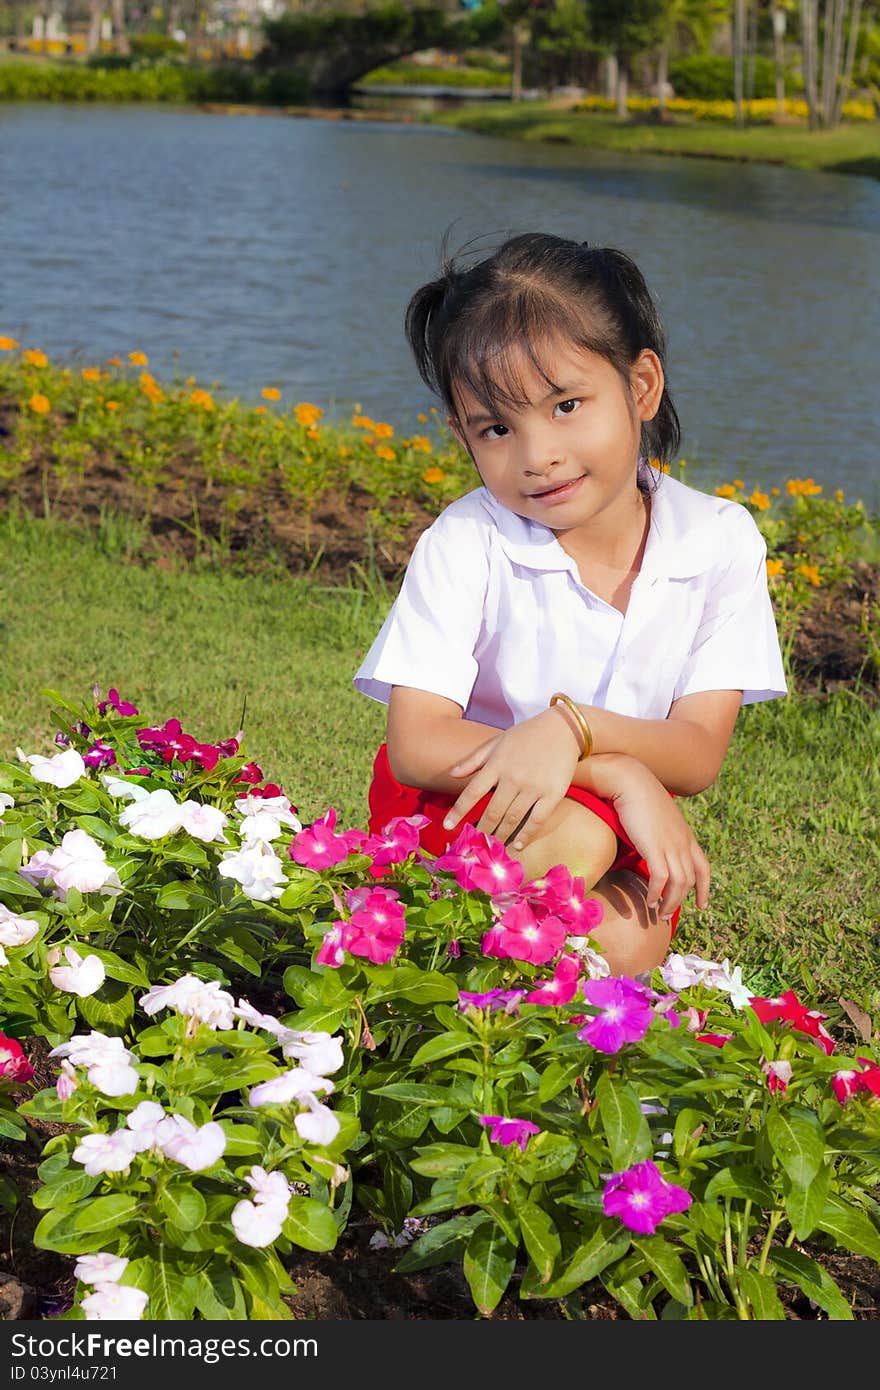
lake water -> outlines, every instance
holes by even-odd
[[[222,392],[253,400],[267,383],[283,388],[285,402],[312,400],[338,419],[354,405],[407,431],[432,402],[414,370],[401,325],[411,291],[434,275],[440,234],[453,223],[453,243],[536,229],[622,247],[642,266],[668,329],[670,382],[684,427],[683,456],[708,463],[712,479],[739,477],[770,486],[788,476],[810,476],[877,506],[880,469],[880,181],[762,166],[604,154],[522,144],[413,124],[246,115],[220,116],[170,107],[0,105],[0,250],[0,332],[82,364],[141,348],[159,378],[191,374]]]

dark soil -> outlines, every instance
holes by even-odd
[[[309,515],[297,509],[275,483],[248,497],[247,505],[237,509],[232,491],[210,484],[195,458],[180,457],[175,462],[175,475],[156,489],[145,514],[145,494],[110,460],[98,463],[63,486],[56,475],[35,464],[9,488],[0,487],[0,508],[18,504],[39,517],[47,514],[99,530],[102,517],[121,515],[133,520],[125,539],[125,558],[170,569],[200,560],[252,572],[273,564],[294,573],[309,573],[322,584],[343,584],[366,573],[395,585],[401,576],[416,540],[440,510],[408,496],[379,505],[374,496],[355,486],[328,491],[317,498]],[[792,665],[799,693],[820,695],[855,686],[869,699],[880,695],[880,667],[868,641],[866,617],[880,609],[880,566],[859,562],[848,584],[818,591],[800,618],[792,647]],[[0,404],[0,435],[14,425]]]

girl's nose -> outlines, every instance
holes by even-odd
[[[521,461],[524,473],[533,476],[542,476],[552,469],[561,461],[558,436],[548,429],[536,429],[523,436],[521,443]]]

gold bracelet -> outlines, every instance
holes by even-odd
[[[593,738],[589,723],[576,703],[566,694],[562,692],[555,692],[549,702],[549,708],[562,701],[575,720],[581,733],[582,739],[582,750],[579,758],[579,762],[591,754],[593,746]]]

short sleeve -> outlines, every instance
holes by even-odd
[[[729,559],[712,571],[702,617],[672,699],[709,690],[738,689],[743,691],[743,704],[754,703],[784,695],[787,690],[774,614],[769,594],[766,565],[766,544],[749,512],[739,504],[726,509],[719,518],[726,531],[720,543]]]
[[[457,504],[448,509],[418,538],[398,595],[382,627],[355,676],[354,683],[358,690],[383,704],[389,702],[392,685],[409,686],[446,697],[466,708],[478,673],[478,664],[474,653],[481,627],[488,575],[487,535],[485,525]]]

